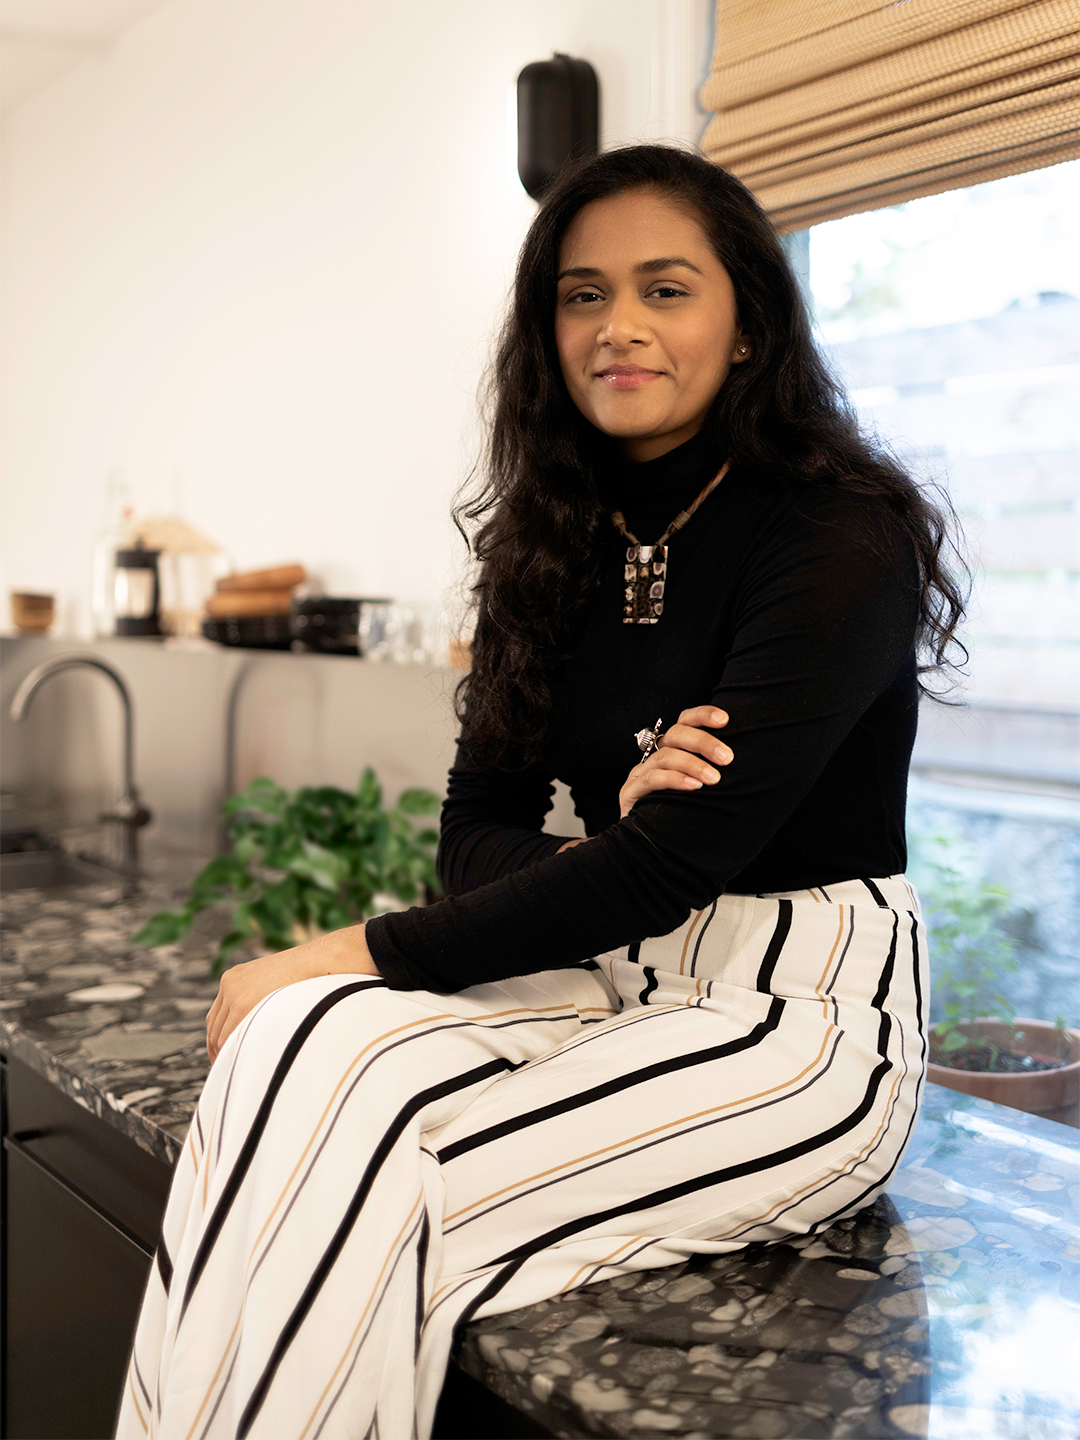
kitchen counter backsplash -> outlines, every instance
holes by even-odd
[[[217,936],[209,934],[212,918],[180,944],[150,949],[132,946],[131,937],[152,913],[179,902],[202,860],[172,857],[151,862],[139,896],[123,900],[119,886],[97,885],[46,892],[30,889],[5,893],[0,944],[0,1024],[5,1048],[86,1108],[108,1120],[146,1150],[172,1164],[178,1154],[210,1066],[205,1048],[205,1016],[218,987],[210,972]]]

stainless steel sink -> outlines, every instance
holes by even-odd
[[[118,873],[60,850],[48,849],[8,853],[0,856],[0,893],[32,887],[46,889],[97,884],[119,885],[124,879]]]

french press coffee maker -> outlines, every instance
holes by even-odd
[[[146,549],[140,540],[134,547],[117,550],[115,554],[114,591],[115,634],[119,637],[154,636],[161,634],[160,621],[160,589],[158,567],[159,550]]]

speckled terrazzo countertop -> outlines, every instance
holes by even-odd
[[[47,891],[17,890],[4,894],[0,955],[0,1030],[4,1047],[67,1094],[126,1133],[143,1148],[171,1164],[176,1158],[210,1066],[205,1049],[205,1016],[218,986],[209,973],[215,943],[204,924],[181,944],[153,949],[131,946],[131,937],[149,915],[178,901],[201,861],[171,857],[148,863],[149,873],[135,899],[123,899],[119,886],[92,885]]]
[[[1080,1294],[1080,1137],[1076,1130],[930,1085],[909,1151],[888,1192],[869,1208],[818,1236],[772,1247],[754,1246],[721,1258],[702,1256],[671,1269],[621,1277],[469,1326],[456,1352],[463,1369],[557,1436],[753,1437],[757,1440],[879,1440],[915,1436],[938,1440],[1075,1440],[1080,1433],[1080,1368],[1076,1363]]]
[[[1080,1131],[929,1085],[912,1143],[886,1197],[821,1236],[610,1280],[467,1328],[455,1352],[461,1367],[552,1435],[803,1440],[921,1436],[937,1440],[1075,1440],[1080,1433],[1080,1377],[1074,1342],[1080,1316]],[[149,913],[177,901],[199,862],[159,862],[134,901],[107,886],[5,895],[1,963],[4,1047],[162,1160],[175,1159],[205,1078],[204,1016],[217,988],[208,971],[214,946],[211,920],[179,946],[136,950],[129,939]]]

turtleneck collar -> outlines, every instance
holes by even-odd
[[[725,456],[710,434],[702,431],[678,447],[650,461],[633,462],[614,455],[597,467],[601,498],[606,507],[623,511],[628,528],[645,543],[653,542],[681,510],[690,504],[722,466]]]

